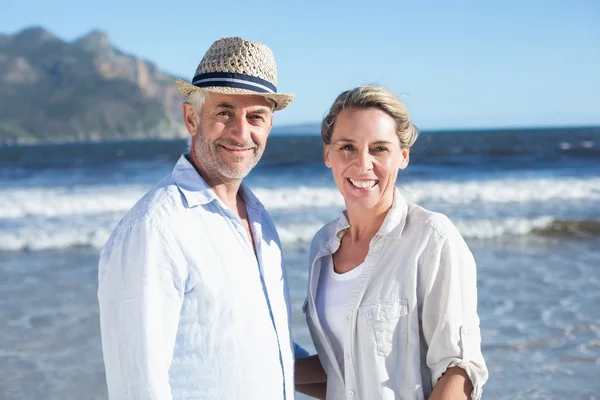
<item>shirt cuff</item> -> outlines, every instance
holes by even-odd
[[[480,350],[480,340],[476,340],[474,337],[470,337],[474,332],[463,326],[460,330],[460,334],[461,338],[460,345],[462,352],[462,357],[450,357],[442,360],[431,369],[432,375],[432,381],[433,387],[438,382],[442,375],[448,368],[455,367],[460,367],[465,371],[471,382],[473,389],[470,398],[472,400],[480,400],[482,396],[482,388],[488,378],[488,371],[484,360]]]

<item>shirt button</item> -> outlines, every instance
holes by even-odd
[[[355,393],[354,391],[349,391],[348,394],[350,397],[353,397]]]
[[[348,353],[345,354],[346,359],[350,359],[350,354]]]
[[[347,315],[345,318],[346,323],[347,322],[351,321],[350,320],[350,319]]]

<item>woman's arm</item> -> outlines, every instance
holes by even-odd
[[[467,245],[454,225],[445,217],[436,221],[438,231],[442,232],[432,244],[432,248],[422,260],[421,286],[424,290],[420,294],[422,305],[421,317],[423,337],[428,347],[426,361],[431,373],[431,383],[433,387],[432,399],[455,399],[450,396],[456,394],[462,396],[457,398],[480,400],[482,393],[482,387],[488,377],[488,372],[481,350],[481,339],[477,306],[477,274],[475,261]],[[469,389],[465,397],[464,388]],[[468,381],[466,387],[463,381]]]
[[[316,354],[308,357],[296,358],[295,365],[295,388],[298,392],[320,399],[325,399],[326,391],[326,384],[327,376]]]
[[[297,383],[295,387],[296,391],[317,399],[324,400],[326,399],[326,383],[313,383],[315,384],[299,385]]]
[[[473,386],[465,370],[459,367],[451,367],[444,373],[435,386],[429,400],[468,400],[473,390]]]
[[[295,363],[295,380],[296,384],[326,383],[327,376],[317,355],[313,355],[308,357],[296,358]]]

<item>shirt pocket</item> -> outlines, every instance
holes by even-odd
[[[372,347],[379,356],[389,356],[393,349],[394,343],[401,344],[407,343],[408,339],[408,325],[407,321],[408,309],[408,303],[407,299],[401,299],[393,303],[387,302],[378,302],[377,304],[360,306],[358,310],[358,317],[359,331],[362,335],[359,334],[359,340],[364,340],[366,343],[359,343],[360,346],[366,345]]]

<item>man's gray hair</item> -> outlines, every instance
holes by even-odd
[[[196,116],[197,121],[198,125],[200,122],[200,118],[203,105],[205,101],[209,94],[206,92],[201,90],[197,90],[190,94],[188,100],[194,108]]]

